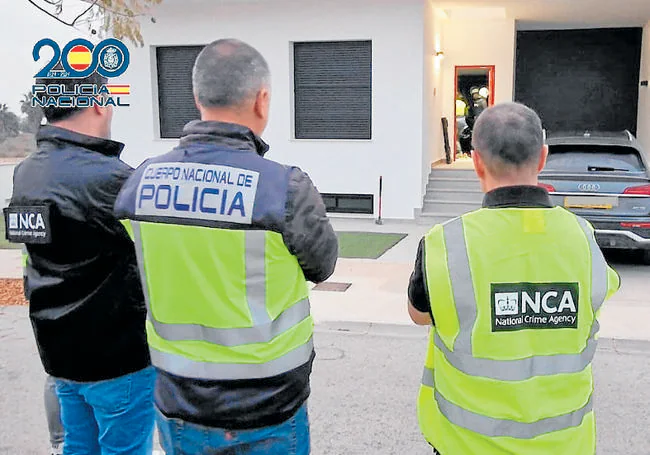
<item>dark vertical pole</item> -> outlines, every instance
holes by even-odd
[[[382,217],[382,194],[383,180],[383,176],[379,176],[379,215],[377,221],[376,219],[376,224],[380,224],[379,225],[383,224]]]

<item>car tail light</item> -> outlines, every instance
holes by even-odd
[[[549,184],[542,183],[538,183],[538,186],[545,189],[549,192],[555,192],[556,190],[554,186]]]
[[[627,228],[635,228],[650,229],[650,222],[622,222],[620,227]]]
[[[634,195],[645,195],[650,196],[650,185],[645,185],[641,186],[629,187],[624,190],[623,194]]]

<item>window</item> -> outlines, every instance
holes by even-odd
[[[204,46],[176,46],[172,47],[156,47],[159,118],[161,138],[180,138],[184,125],[201,117],[196,108],[192,88],[191,73],[196,58]]]
[[[294,42],[294,65],[295,139],[371,139],[371,92],[372,48],[371,41],[343,41],[339,42]]]
[[[593,145],[551,145],[549,149],[549,154],[544,171],[587,172],[643,172],[645,168],[638,151],[634,147]]]
[[[323,193],[321,195],[326,206],[327,212],[336,213],[372,214],[374,213],[374,196],[371,194],[345,194]]]

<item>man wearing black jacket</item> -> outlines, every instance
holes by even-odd
[[[65,436],[64,455],[109,453],[137,455],[151,453],[154,422],[153,393],[154,371],[151,366],[144,328],[146,314],[133,244],[124,228],[113,215],[113,206],[119,190],[133,170],[119,159],[124,144],[109,140],[113,108],[96,105],[86,108],[47,107],[43,110],[48,124],[41,127],[36,137],[38,150],[15,169],[13,196],[5,215],[9,240],[26,244],[25,292],[30,304],[29,312],[40,356],[46,372],[55,378]],[[69,91],[77,84],[105,84],[106,80],[96,74],[84,79],[42,80],[37,83],[64,85]]]

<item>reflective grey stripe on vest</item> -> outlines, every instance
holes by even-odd
[[[310,360],[313,350],[313,337],[308,342],[280,357],[265,363],[257,364],[216,363],[195,361],[179,355],[165,353],[152,348],[150,350],[152,363],[157,367],[177,376],[201,379],[226,380],[247,379],[265,378],[278,375],[294,369],[306,363]]]
[[[423,373],[421,383],[424,386],[430,387],[434,388],[434,370],[430,368],[425,367],[423,371]]]
[[[454,351],[461,350],[472,353],[472,333],[477,317],[477,307],[473,282],[464,233],[462,218],[457,218],[442,226],[447,254],[447,263],[450,276],[452,290],[459,321],[459,333],[454,343]]]
[[[573,355],[557,355],[553,356],[539,356],[527,359],[508,361],[499,361],[504,371],[498,372],[492,371],[492,379],[507,381],[513,381],[529,379],[530,377],[555,374],[559,371],[569,373],[574,371],[568,369],[573,365]],[[493,360],[475,358],[461,354],[454,354],[449,351],[436,333],[435,336],[435,345],[442,350],[446,357],[454,356],[460,367],[453,365],[458,369],[473,376],[484,376],[484,372],[492,367]],[[587,362],[583,369],[589,365],[590,361],[587,357],[587,353],[594,355],[597,345],[595,338],[601,325],[595,319],[587,346],[581,355]],[[425,367],[423,372],[421,385],[433,388],[433,369]],[[465,361],[465,357],[469,357],[469,361]]]
[[[146,303],[148,311],[148,320],[152,323],[157,334],[162,338],[168,341],[204,341],[224,346],[236,346],[248,344],[269,342],[306,319],[310,314],[310,303],[308,299],[304,299],[287,309],[275,320],[271,320],[266,309],[265,242],[265,231],[246,231],[245,235],[246,255],[245,259],[247,300],[254,326],[243,328],[212,328],[197,324],[161,323],[153,317],[150,304],[148,287],[144,267],[144,260],[140,224],[136,221],[132,221],[136,254]]]
[[[248,344],[269,342],[306,319],[310,314],[310,304],[307,298],[287,309],[276,319],[253,327],[241,328],[211,328],[196,324],[173,324],[156,322],[149,312],[148,319],[153,325],[157,334],[162,338],[168,341],[181,341],[200,340],[224,346],[235,346]]]
[[[582,371],[589,366],[596,352],[597,344],[595,336],[599,329],[598,321],[594,320],[591,333],[585,349],[579,354],[562,354],[532,357],[514,360],[494,360],[474,357],[470,354],[449,351],[436,332],[434,339],[434,343],[443,353],[449,362],[457,369],[466,374],[477,377],[483,377],[503,381],[522,381],[533,377],[569,373],[574,373]]]
[[[447,254],[452,291],[459,319],[459,332],[454,343],[454,351],[449,350],[436,333],[434,342],[454,368],[468,375],[499,380],[521,381],[537,376],[581,372],[591,363],[596,347],[595,334],[599,325],[594,321],[591,335],[584,350],[578,354],[566,354],[546,356],[536,356],[518,360],[496,360],[477,358],[472,355],[472,332],[477,320],[477,306],[464,232],[462,218],[457,218],[443,225],[443,230]],[[605,298],[607,289],[607,265],[595,242],[590,240],[590,246],[592,257],[592,302],[594,313],[601,306]]]
[[[266,308],[266,259],[265,254],[266,238],[265,231],[257,231],[251,230],[245,232],[245,262],[246,284],[246,294],[249,308],[252,318],[254,326],[269,324],[271,321]]]
[[[434,396],[441,414],[452,424],[489,437],[509,437],[521,439],[531,439],[546,434],[579,426],[587,415],[594,410],[591,396],[586,404],[581,408],[570,413],[529,423],[518,422],[510,420],[497,419],[480,415],[464,409],[448,401],[435,389]]]
[[[139,273],[147,310],[148,318],[151,314],[151,310],[149,296],[148,284],[145,270],[142,238],[141,234],[140,223],[136,221],[130,221],[133,233],[135,250]]]
[[[606,298],[608,290],[608,271],[607,264],[591,230],[587,221],[580,217],[576,217],[587,238],[591,252],[592,260],[592,278],[591,282],[592,288],[592,303],[594,314],[600,309]]]
[[[592,400],[591,396],[586,405],[574,412],[550,418],[543,419],[532,423],[525,423],[502,419],[497,419],[480,415],[464,409],[445,399],[439,391],[435,390],[434,396],[441,414],[449,421],[455,425],[489,437],[510,437],[522,439],[530,439],[540,435],[575,427],[581,424],[585,416],[593,410]],[[434,371],[425,367],[422,379],[422,385],[431,388],[435,388]]]

